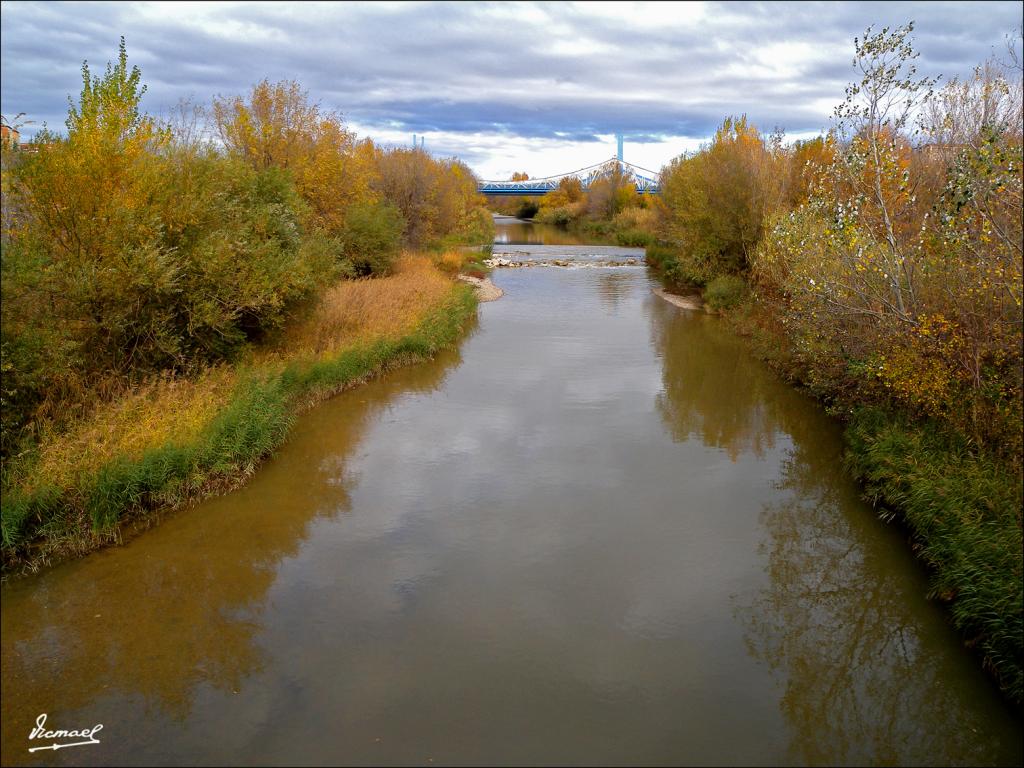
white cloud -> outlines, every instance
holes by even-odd
[[[97,69],[115,56],[118,36],[126,35],[130,62],[140,64],[149,90],[143,106],[157,113],[190,94],[201,102],[216,94],[241,93],[259,79],[298,79],[324,107],[339,110],[362,135],[407,145],[415,131],[437,153],[462,157],[483,176],[504,177],[516,169],[543,176],[598,162],[614,153],[614,132],[627,135],[626,159],[653,169],[710,136],[725,115],[745,113],[755,125],[805,134],[823,128],[851,76],[852,38],[870,24],[896,24],[915,18],[921,72],[951,76],[968,73],[1020,22],[1019,4],[1003,2],[976,4],[968,15],[958,3],[385,3],[110,3],[66,4],[22,2],[3,5],[1,46],[3,114],[22,113],[59,129],[65,117],[67,95],[78,93],[83,58]]]

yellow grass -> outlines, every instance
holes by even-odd
[[[99,404],[90,415],[65,433],[51,433],[44,436],[40,445],[40,459],[34,473],[35,479],[68,488],[79,474],[93,473],[116,455],[139,457],[149,447],[185,441],[196,436],[228,400],[236,380],[235,371],[224,364],[208,369],[195,379],[159,379],[148,382],[113,401]]]
[[[74,486],[77,477],[93,473],[115,457],[140,458],[146,450],[168,444],[189,442],[196,438],[230,400],[238,375],[236,368],[218,364],[192,379],[156,379],[101,405],[67,431],[46,433],[40,441],[38,462],[22,485],[26,490],[44,483],[66,488]],[[320,358],[338,354],[344,349],[383,338],[396,338],[412,330],[426,312],[444,300],[451,290],[451,281],[437,269],[427,257],[406,254],[398,260],[394,274],[383,278],[343,281],[325,291],[311,315],[289,327],[271,347],[254,350],[251,359],[257,368],[273,371],[294,360]]]
[[[462,268],[467,259],[466,255],[457,251],[448,251],[438,256],[435,262],[439,269],[449,274],[455,274]]]
[[[613,223],[617,229],[635,229],[648,232],[653,231],[656,225],[657,217],[656,211],[652,209],[632,208],[627,208],[615,216]]]
[[[326,291],[311,316],[290,329],[267,355],[282,356],[288,359],[299,357],[322,357],[336,354],[345,348],[387,337],[396,337],[412,330],[427,309],[437,305],[451,290],[451,281],[438,271],[427,257],[407,254],[398,260],[393,274],[388,277],[341,282]]]

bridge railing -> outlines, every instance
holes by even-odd
[[[478,186],[479,192],[489,195],[523,195],[534,196],[543,195],[558,188],[561,181],[567,178],[578,178],[584,190],[589,189],[591,185],[599,179],[611,176],[617,172],[634,183],[639,194],[656,194],[659,189],[658,174],[615,158],[597,165],[587,167],[570,173],[536,179],[510,181],[489,180],[481,181]]]

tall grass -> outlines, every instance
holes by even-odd
[[[122,401],[102,408],[70,434],[48,436],[39,453],[16,464],[5,478],[0,517],[4,569],[26,567],[99,547],[117,536],[118,524],[155,508],[172,506],[251,473],[260,460],[282,443],[297,413],[330,395],[376,375],[393,366],[427,358],[454,342],[477,306],[471,288],[453,284],[422,257],[403,258],[394,276],[377,280],[346,282],[330,290],[307,318],[266,349],[258,350],[247,365],[212,369],[193,382],[157,382]],[[174,427],[176,413],[185,415]]]
[[[343,281],[325,291],[311,314],[291,327],[264,350],[264,359],[276,358],[291,359],[303,356],[318,357],[336,352],[340,348],[408,332],[420,321],[425,307],[437,305],[451,290],[451,282],[433,264],[427,256],[407,255],[396,262],[392,275],[386,278]]]
[[[1022,485],[1019,471],[972,449],[963,439],[931,423],[915,423],[878,409],[865,408],[856,411],[847,428],[847,466],[863,482],[872,501],[896,511],[912,530],[920,557],[932,568],[932,595],[949,602],[953,623],[982,654],[984,662],[1013,701],[1024,701],[1024,626],[1022,622],[1024,583],[1024,555],[1022,551]]]

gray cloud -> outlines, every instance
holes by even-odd
[[[668,136],[707,137],[726,114],[746,113],[755,124],[806,133],[827,125],[828,105],[839,101],[851,73],[852,41],[868,24],[895,25],[914,18],[922,73],[961,76],[989,55],[1022,20],[1017,2],[962,3],[732,3],[611,9],[574,4],[430,3],[387,5],[355,4],[205,4],[5,3],[2,19],[2,109],[62,128],[69,95],[79,92],[83,58],[96,71],[115,56],[118,36],[126,36],[130,61],[142,67],[148,110],[159,113],[184,96],[206,102],[212,95],[241,93],[260,78],[295,78],[321,103],[369,130],[444,133],[453,147],[459,134],[505,134],[528,139],[596,142],[600,134],[623,132],[637,144]]]

